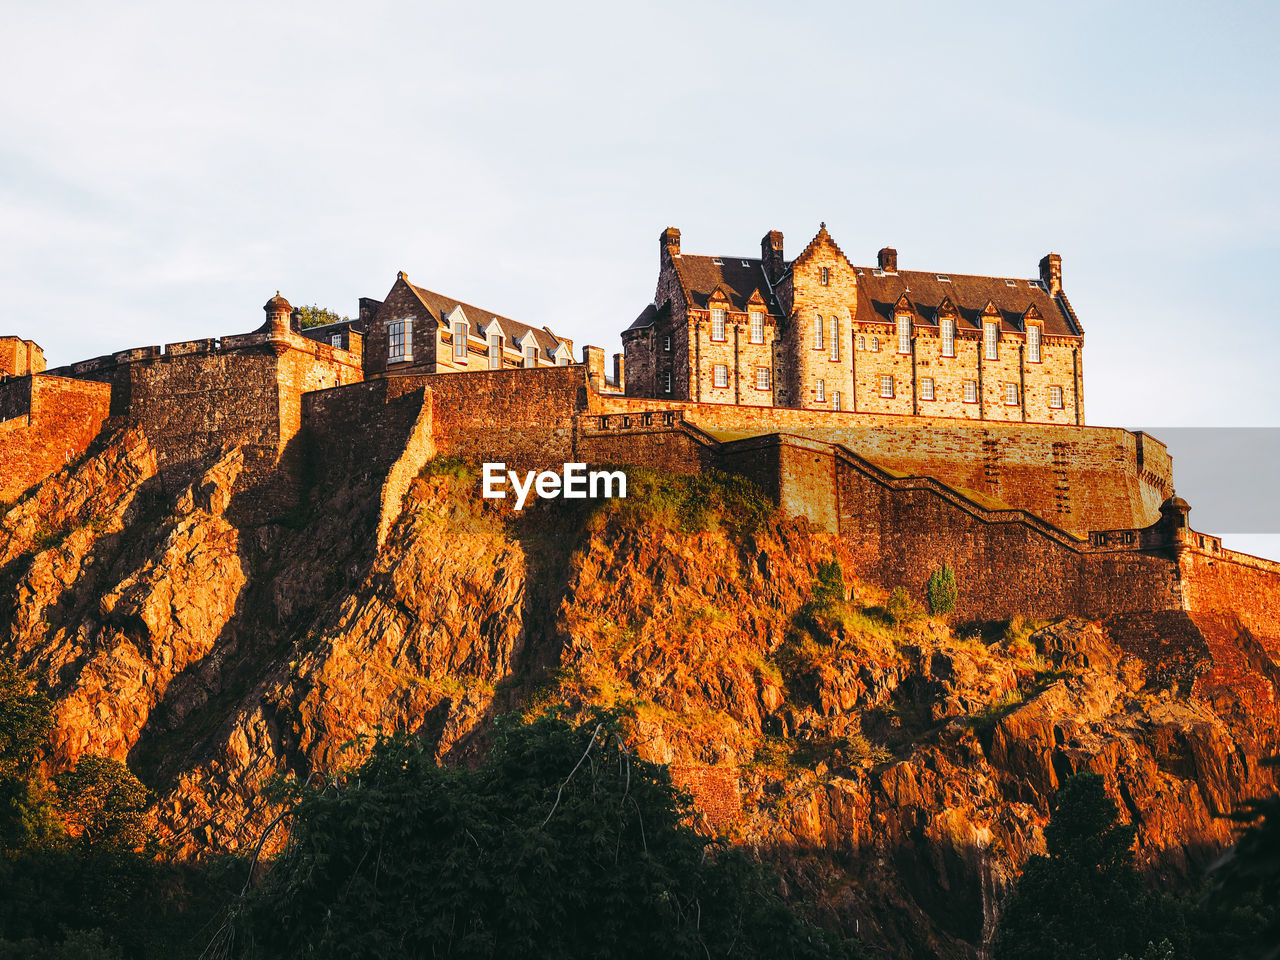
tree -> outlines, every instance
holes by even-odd
[[[1252,960],[1275,960],[1280,957],[1280,793],[1247,804],[1231,818],[1249,826],[1211,875],[1211,893],[1198,925],[1205,928],[1207,947],[1221,949],[1225,940],[1233,941],[1233,955]],[[1279,762],[1272,758],[1263,762],[1274,766]],[[1220,918],[1226,922],[1212,923]]]
[[[299,325],[302,329],[338,322],[349,322],[349,318],[341,315],[329,309],[314,304],[309,306],[299,306],[294,311]]]
[[[108,847],[132,851],[141,847],[144,841],[143,816],[148,803],[148,791],[119,760],[87,755],[80,758],[74,769],[55,775],[54,780],[58,793],[58,803],[67,824],[86,847]]]
[[[339,956],[355,958],[397,956],[615,958],[719,956],[805,958],[853,956],[853,944],[838,941],[798,918],[778,897],[775,883],[745,856],[695,834],[663,768],[641,761],[624,746],[623,723],[616,714],[601,714],[579,727],[549,716],[527,725],[500,722],[492,752],[477,769],[444,769],[410,738],[383,739],[358,772],[304,798],[294,810],[291,846],[244,908],[240,927],[249,957]]]
[[[51,703],[45,695],[33,689],[31,682],[10,663],[0,661],[0,852],[13,852],[41,842],[57,833],[59,826],[53,811],[50,793],[37,765],[53,724]]]
[[[891,592],[885,604],[885,612],[895,625],[899,627],[916,617],[919,612],[918,605],[904,586],[897,586]]]
[[[954,569],[944,561],[942,567],[933,571],[926,582],[926,600],[931,614],[944,616],[954,611],[957,598],[957,587]]]
[[[1002,915],[992,951],[993,960],[1113,960],[1127,954],[1136,957],[1185,956],[1186,937],[1181,913],[1171,900],[1147,892],[1133,864],[1134,827],[1116,822],[1117,809],[1106,793],[1103,778],[1096,774],[1078,774],[1067,779],[1058,792],[1052,817],[1044,833],[1049,856],[1030,856]]]

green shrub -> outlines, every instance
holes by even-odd
[[[919,615],[920,610],[917,603],[904,586],[897,586],[891,592],[885,605],[885,612],[895,625],[900,626]]]
[[[954,569],[945,561],[940,569],[933,571],[926,582],[926,599],[930,613],[941,617],[954,611],[957,598],[957,587]]]

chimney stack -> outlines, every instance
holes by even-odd
[[[783,245],[783,233],[775,229],[768,232],[761,240],[761,257],[764,268],[771,284],[775,284],[782,276],[784,266]]]
[[[895,248],[889,247],[883,247],[878,252],[878,265],[883,272],[896,274],[898,269],[897,264],[897,252]]]
[[[1058,296],[1062,290],[1062,279],[1061,256],[1055,253],[1048,253],[1039,263],[1040,278],[1052,296]]]
[[[679,256],[681,252],[680,245],[680,240],[681,234],[679,229],[674,227],[667,227],[660,236],[660,263],[662,254],[669,251],[673,257]]]
[[[616,352],[613,356],[614,386],[620,392],[625,392],[625,378],[624,355]]]

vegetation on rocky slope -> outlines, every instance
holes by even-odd
[[[1102,622],[958,624],[848,578],[849,545],[778,514],[744,480],[716,475],[682,478],[632,471],[627,501],[536,504],[519,516],[479,497],[474,473],[464,463],[430,463],[406,493],[398,521],[378,549],[379,476],[317,464],[303,497],[269,521],[240,509],[234,490],[241,456],[231,449],[184,490],[166,491],[142,436],[123,432],[0,516],[0,586],[8,604],[0,624],[0,654],[34,677],[53,705],[47,769],[70,770],[86,755],[125,763],[151,793],[147,830],[178,860],[255,849],[273,857],[288,837],[284,800],[268,788],[283,777],[324,782],[365,762],[379,734],[411,732],[433,762],[477,765],[489,752],[498,715],[585,717],[599,707],[629,710],[633,755],[668,767],[701,803],[696,825],[776,864],[788,893],[829,929],[889,956],[974,957],[994,936],[1001,906],[1028,857],[1043,853],[1051,800],[1070,774],[1095,772],[1135,835],[1134,862],[1153,882],[1185,890],[1236,836],[1223,814],[1272,789],[1262,758],[1275,749],[1276,718],[1244,710],[1220,689],[1210,699],[1172,678],[1155,656],[1174,635],[1133,643]]]

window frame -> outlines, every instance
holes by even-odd
[[[841,353],[840,348],[840,317],[834,314],[830,319],[831,323],[831,335],[829,347],[828,358],[831,362],[839,362]]]
[[[711,330],[710,339],[714,342],[727,342],[727,310],[723,308],[712,308],[710,312],[711,314]]]
[[[1042,363],[1042,329],[1040,324],[1031,323],[1027,327],[1028,362],[1037,363]]]
[[[819,378],[816,382],[815,393],[816,391],[816,402],[826,403],[825,378]]]
[[[1060,385],[1050,385],[1049,390],[1049,405],[1050,409],[1065,409],[1065,393],[1064,388]],[[1057,401],[1055,404],[1055,396]]]
[[[895,379],[893,375],[883,373],[879,375],[879,397],[885,399],[891,399],[895,398]]]
[[[962,402],[967,403],[978,403],[979,399],[976,380],[968,379],[964,379],[962,385]]]
[[[664,371],[664,385],[663,392],[669,394],[673,392],[673,372],[669,369]]]
[[[727,388],[729,384],[728,365],[718,363],[713,365],[713,386],[720,389]]]
[[[985,360],[999,360],[999,325],[997,321],[991,320],[983,320],[983,351]]]
[[[835,391],[833,395],[833,411],[838,412],[842,411],[842,396],[841,391]]]
[[[749,319],[750,330],[749,339],[752,344],[762,344],[765,342],[764,333],[764,315],[763,311],[757,310],[749,310]]]
[[[812,349],[816,351],[826,349],[825,338],[825,323],[824,319],[821,315],[817,315],[814,330],[813,344]]]
[[[956,354],[955,346],[956,342],[956,323],[954,317],[945,317],[940,319],[940,353],[942,357],[954,358]]]
[[[771,390],[771,368],[767,366],[756,366],[755,389],[763,391],[767,390]]]
[[[1020,391],[1019,385],[1015,382],[1010,381],[1006,381],[1004,385],[1004,406],[1015,407],[1019,405]]]
[[[489,344],[488,351],[488,369],[493,370],[499,370],[503,369],[503,358],[502,353],[504,345],[504,338],[499,334],[489,334],[488,339]]]
[[[907,314],[898,314],[895,319],[896,331],[898,343],[898,355],[909,355],[911,351],[911,317]]]
[[[920,399],[926,401],[936,401],[936,384],[933,377],[922,377],[920,380]]]
[[[468,353],[469,324],[463,321],[455,321],[452,325],[453,349],[453,359],[466,361]]]
[[[411,362],[413,358],[412,345],[412,317],[387,321],[388,351],[387,362]],[[399,353],[394,352],[398,345]]]

